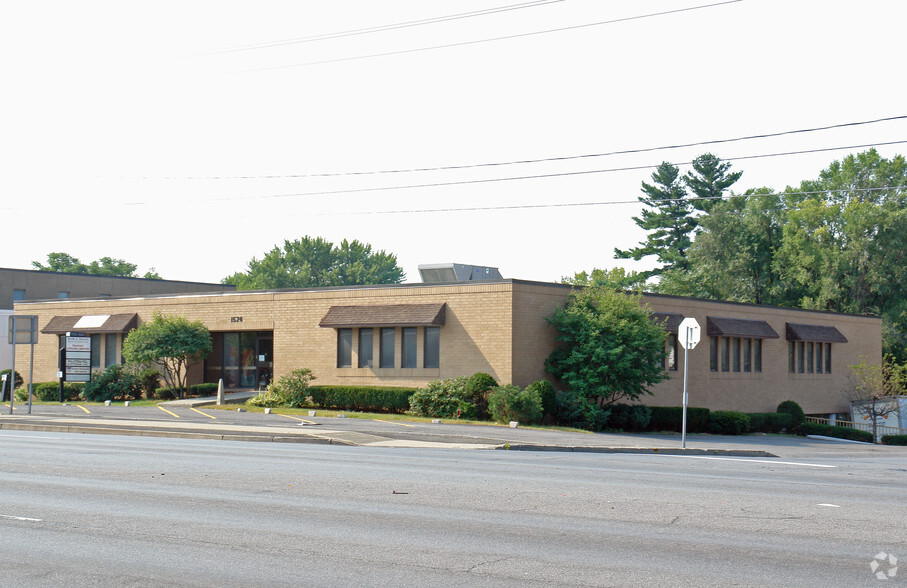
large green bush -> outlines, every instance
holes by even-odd
[[[884,435],[881,439],[882,444],[889,445],[907,446],[907,435]]]
[[[59,382],[42,382],[34,384],[34,394],[36,399],[40,401],[49,402],[59,401]],[[76,400],[80,397],[84,384],[80,383],[70,383],[66,382],[64,385],[64,401]]]
[[[799,428],[800,435],[818,435],[871,443],[873,442],[873,437],[871,432],[847,427],[827,425],[826,424],[803,422]]]
[[[201,383],[188,386],[186,389],[186,397],[196,397],[213,396],[217,393],[218,384],[214,383]],[[163,387],[155,389],[152,396],[156,399],[165,400],[176,398],[180,395],[177,390],[172,388]],[[151,398],[146,393],[146,397]]]
[[[752,432],[777,433],[784,431],[790,431],[793,429],[794,419],[793,415],[786,413],[746,413],[750,420],[749,431]]]
[[[610,413],[610,409],[597,404],[581,393],[570,389],[556,393],[556,407],[555,418],[560,425],[584,429],[592,431],[600,431],[606,427]]]
[[[324,385],[309,387],[309,396],[313,404],[318,407],[369,412],[392,413],[404,413],[410,409],[410,398],[418,390],[414,388],[378,386],[345,386]]]
[[[491,392],[498,387],[497,381],[489,374],[482,372],[477,372],[468,378],[466,385],[466,391],[468,400],[474,404],[477,418],[481,419],[485,419],[489,416],[488,403],[488,399]]]
[[[115,364],[102,371],[92,375],[92,379],[83,386],[82,395],[87,401],[96,402],[102,402],[119,398],[124,400],[138,397],[141,393],[141,380],[121,365]]]
[[[556,392],[552,384],[546,380],[540,380],[530,384],[527,388],[533,390],[537,391],[542,401],[543,415],[555,415],[557,408]]]
[[[780,402],[776,410],[779,413],[790,414],[793,420],[791,427],[789,429],[790,432],[797,432],[797,430],[805,421],[805,414],[799,404],[791,400]]]
[[[670,431],[681,432],[682,426],[682,407],[650,407],[651,413],[651,418],[649,424],[648,429],[652,431]],[[687,407],[687,432],[696,433],[708,432],[708,428],[710,412],[708,408],[691,407]]]
[[[476,418],[476,407],[469,399],[466,389],[467,377],[461,377],[448,379],[430,381],[426,387],[416,390],[410,398],[410,413],[417,416],[423,416],[439,418],[455,417],[459,409],[462,418]]]
[[[744,413],[733,411],[711,411],[709,421],[709,432],[714,434],[725,435],[740,435],[748,432],[750,424],[749,417]]]
[[[647,430],[651,419],[652,411],[648,406],[641,405],[613,404],[610,408],[611,410],[608,422],[608,427],[614,429],[618,429],[626,431],[642,431]]]
[[[11,369],[5,369],[0,371],[0,376],[7,375],[7,379],[3,385],[1,397],[3,401],[9,401],[9,395],[11,382],[9,376]],[[15,385],[12,389],[14,390],[21,387],[24,383],[23,379],[18,371],[15,372]]]
[[[496,422],[505,423],[512,421],[528,424],[534,424],[540,422],[543,415],[541,398],[537,390],[528,388],[521,391],[519,387],[512,385],[506,385],[495,388],[488,397],[488,404],[492,417]]]
[[[281,376],[274,387],[278,395],[283,398],[285,405],[289,407],[299,407],[306,404],[309,394],[310,383],[316,378],[310,369],[306,368],[302,368],[294,370],[288,374]]]

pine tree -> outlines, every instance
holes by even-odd
[[[715,203],[720,200],[724,192],[742,176],[742,171],[727,173],[732,164],[726,162],[722,163],[720,159],[711,153],[707,153],[697,157],[692,163],[694,173],[689,172],[684,176],[683,181],[695,197],[699,199],[692,202],[694,208],[701,211],[709,212]]]

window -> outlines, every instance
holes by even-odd
[[[730,340],[726,337],[721,337],[721,372],[728,372],[730,363]]]
[[[789,373],[794,373],[796,368],[796,343],[793,341],[788,341],[788,365]]]
[[[676,333],[669,333],[667,340],[667,355],[666,359],[667,369],[671,371],[678,371],[678,339]]]
[[[832,357],[831,343],[825,343],[825,373],[829,374],[831,373]]]
[[[101,358],[100,354],[101,346],[100,347],[101,338],[101,334],[92,334],[90,337],[90,358],[91,368],[101,368]]]
[[[117,349],[117,334],[111,333],[106,335],[105,340],[105,368],[113,365],[116,363]]]
[[[401,368],[417,368],[417,327],[405,327],[401,329],[402,342],[401,349]]]
[[[747,338],[743,340],[743,372],[752,372],[752,347],[753,339]]]
[[[806,345],[807,351],[807,360],[806,369],[807,373],[814,373],[814,343],[809,341]]]
[[[741,340],[738,336],[738,338],[733,338],[733,372],[741,372]]]
[[[710,339],[710,371],[714,372],[718,372],[718,355],[719,337],[711,336]]]
[[[423,368],[439,368],[440,344],[440,327],[424,327],[424,343]]]
[[[394,368],[395,362],[395,328],[380,328],[380,345],[379,368]]]
[[[823,373],[823,342],[819,342],[815,344],[816,346],[815,356],[816,368],[816,373],[820,374]]]
[[[805,342],[800,341],[798,345],[798,373],[804,373],[805,363]]]
[[[338,336],[337,349],[337,367],[341,368],[352,367],[352,328],[342,328],[337,331]]]
[[[70,293],[67,291],[58,291],[57,296],[58,299],[67,299],[70,297]]]
[[[26,289],[13,289],[13,301],[20,301],[25,300],[26,294]]]
[[[358,368],[367,368],[372,367],[373,359],[373,328],[359,328],[359,335],[358,362]]]
[[[762,339],[753,339],[754,363],[754,371],[760,373],[762,372]]]

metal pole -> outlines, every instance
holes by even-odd
[[[12,363],[11,372],[8,380],[10,388],[10,401],[9,414],[12,415],[13,413],[13,409],[15,390],[15,351],[16,347],[15,342],[12,346]]]
[[[30,367],[29,375],[28,398],[28,413],[30,416],[32,409],[33,380],[34,354],[34,347],[35,345],[34,340],[35,336],[35,332],[31,332],[31,344]]]
[[[688,370],[688,363],[690,340],[692,328],[687,326],[686,331],[686,336],[684,350],[684,366],[683,389],[682,427],[682,448],[686,449],[687,414],[688,396],[687,382]]]

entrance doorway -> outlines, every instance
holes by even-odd
[[[206,361],[205,372],[206,382],[217,382],[221,377],[224,381],[224,387],[230,389],[264,389],[271,381],[273,374],[273,331],[259,331],[257,332],[212,332],[212,352]]]

